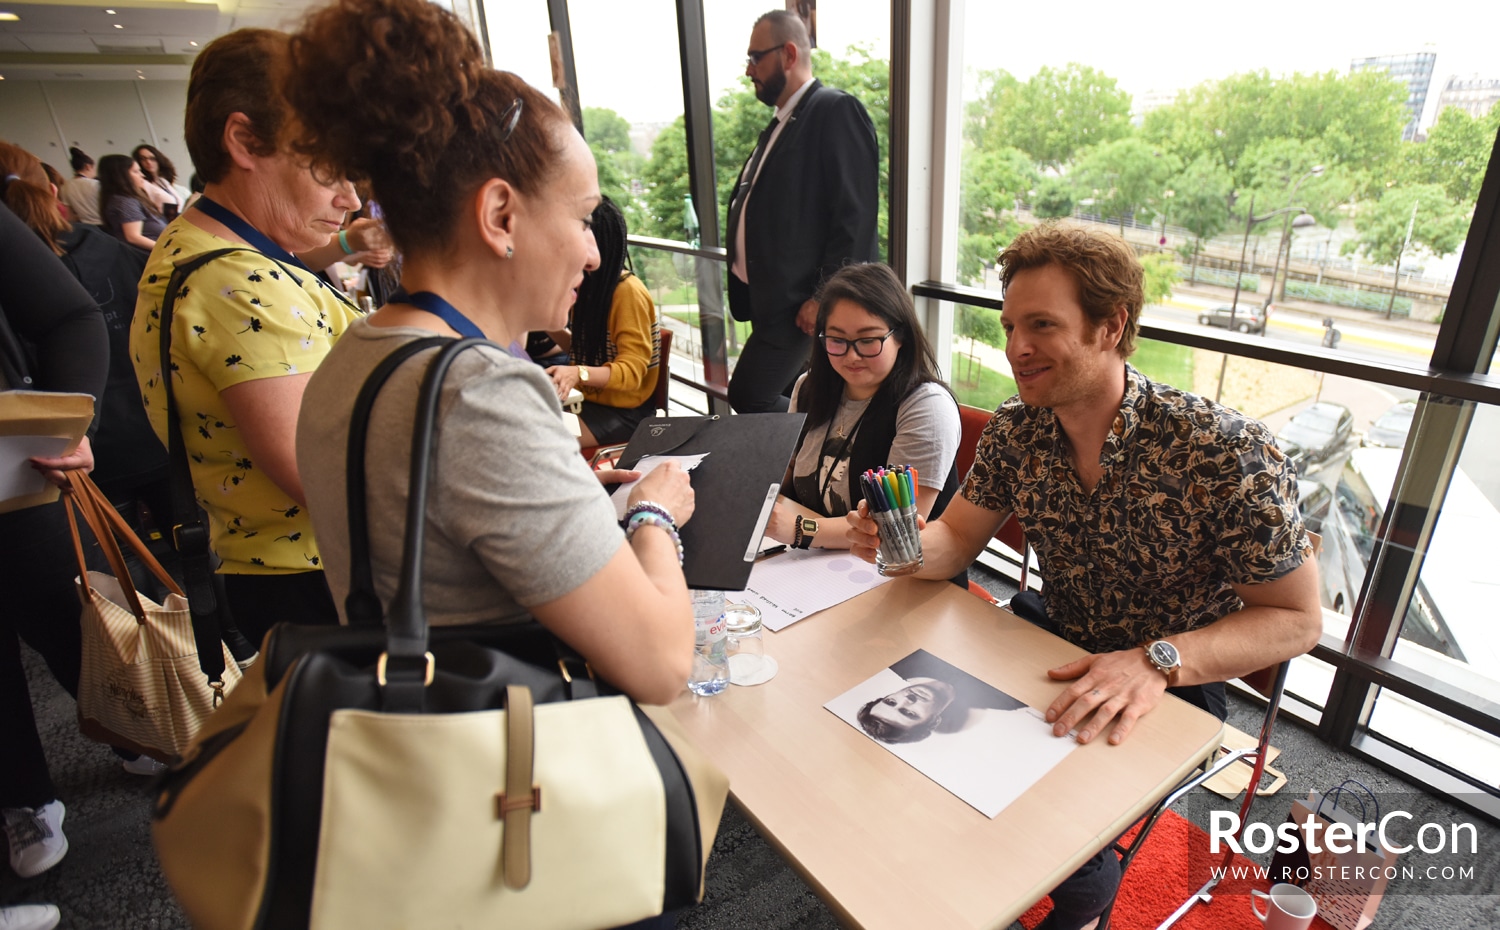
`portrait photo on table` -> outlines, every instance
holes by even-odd
[[[1066,757],[1077,745],[1072,736],[1055,737],[1040,711],[926,651],[919,649],[824,705],[826,709],[984,815],[992,819]]]

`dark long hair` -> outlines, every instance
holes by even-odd
[[[900,345],[896,362],[872,399],[872,406],[884,402],[897,404],[924,382],[943,383],[935,355],[918,324],[912,299],[898,277],[888,266],[878,263],[847,265],[830,277],[820,290],[816,332],[823,333],[833,307],[841,300],[853,303],[880,319],[892,329]],[[809,427],[816,427],[831,420],[842,398],[845,382],[834,368],[820,339],[814,344],[808,373],[797,408],[807,413]]]
[[[586,273],[570,315],[572,339],[571,356],[576,364],[599,365],[606,363],[609,318],[614,295],[627,259],[627,224],[619,207],[609,197],[604,197],[592,214],[593,230],[600,257],[599,268]]]
[[[132,156],[141,167],[142,172],[148,180],[154,183],[158,178],[164,179],[170,184],[175,183],[177,175],[173,164],[160,150],[149,144],[140,144],[132,152]],[[147,173],[144,165],[140,165],[139,155],[143,150],[152,153],[155,159],[157,167],[155,174]]]
[[[129,156],[118,154],[102,156],[97,165],[97,178],[100,184],[100,204],[101,212],[112,196],[128,197],[140,202],[150,215],[161,216],[155,204],[137,190],[130,176],[130,168],[136,162]]]

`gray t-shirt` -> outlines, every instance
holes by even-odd
[[[431,625],[518,621],[527,617],[527,608],[568,594],[602,569],[625,541],[611,503],[565,425],[556,395],[541,367],[488,346],[463,351],[448,371],[440,400],[434,464],[429,481],[422,599]],[[371,369],[402,344],[433,334],[416,328],[374,326],[362,318],[349,328],[310,379],[304,395],[297,432],[298,465],[329,582],[342,616],[350,572],[344,452],[353,404]],[[370,532],[376,588],[383,603],[390,604],[399,574],[416,395],[435,348],[406,361],[388,380],[374,404],[366,459]]]
[[[918,471],[920,486],[941,490],[956,456],[961,434],[961,424],[957,404],[941,384],[927,381],[904,398],[897,412],[896,435],[891,444],[889,463],[914,466]],[[842,500],[848,488],[848,458],[852,441],[846,444],[835,434],[840,425],[852,439],[854,426],[869,403],[845,398],[829,424],[809,429],[793,460],[793,478],[815,476],[817,489],[823,490],[823,506],[829,515],[843,515],[858,503]],[[797,412],[796,399],[806,377],[805,373],[794,386],[790,412]],[[836,432],[830,443],[829,436],[831,430]]]

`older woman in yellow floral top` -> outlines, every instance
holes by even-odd
[[[323,184],[280,143],[285,120],[284,101],[264,91],[285,51],[286,36],[266,30],[240,30],[211,43],[196,59],[189,83],[185,135],[196,168],[206,183],[205,195],[164,230],[144,270],[130,344],[146,407],[158,435],[166,441],[166,416],[158,326],[164,293],[176,263],[213,250],[239,248],[195,270],[177,297],[171,332],[173,390],[197,495],[209,518],[213,549],[221,560],[230,605],[240,629],[257,642],[273,621],[338,622],[306,508],[293,445],[305,382],[359,312],[292,255],[324,247],[360,202],[349,183]]]

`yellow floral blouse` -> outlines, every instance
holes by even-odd
[[[174,391],[197,496],[209,517],[213,548],[223,562],[220,571],[233,574],[273,574],[317,570],[322,567],[308,514],[255,466],[220,395],[228,387],[253,380],[314,372],[338,337],[359,314],[355,306],[313,274],[211,234],[179,217],[163,231],[143,273],[131,334],[131,352],[147,412],[158,437],[166,442],[166,413],[159,352],[160,308],[174,265],[205,252],[233,246],[243,249],[207,263],[189,276],[175,304],[171,345]]]

